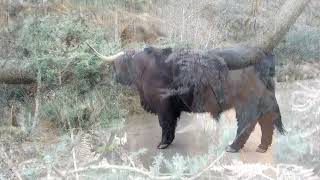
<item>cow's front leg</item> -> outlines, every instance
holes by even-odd
[[[171,144],[175,137],[175,131],[177,123],[177,118],[179,117],[179,113],[174,113],[173,110],[175,109],[171,108],[167,108],[167,111],[161,111],[163,112],[158,115],[159,122],[162,129],[162,136],[161,141],[157,147],[159,148],[157,149],[164,149],[168,147]]]

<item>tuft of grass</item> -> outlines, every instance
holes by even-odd
[[[19,127],[5,126],[1,126],[0,129],[0,141],[8,141],[21,143],[27,140],[28,135],[27,134],[27,133],[20,128]]]
[[[95,88],[89,92],[82,94],[69,87],[65,87],[56,91],[55,90],[53,97],[52,97],[44,103],[42,105],[40,110],[42,119],[47,119],[55,122],[61,127],[65,129],[72,128],[83,128],[87,129],[91,128],[95,126],[99,126],[108,128],[117,127],[121,126],[124,121],[124,118],[127,112],[120,105],[120,97],[116,87],[103,87]],[[68,120],[70,124],[73,127],[69,127]]]

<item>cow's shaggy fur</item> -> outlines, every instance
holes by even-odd
[[[262,131],[261,143],[256,151],[265,152],[272,143],[272,139],[274,126],[278,129],[281,134],[285,133],[281,120],[281,114],[276,100],[273,76],[274,76],[274,56],[263,52],[257,48],[242,48],[216,49],[209,51],[197,51],[185,49],[181,49],[173,51],[169,48],[164,49],[160,49],[152,47],[148,47],[143,50],[135,52],[133,56],[129,56],[128,62],[123,61],[124,56],[117,60],[116,74],[120,82],[130,82],[137,88],[140,96],[141,104],[146,111],[154,113],[158,115],[160,125],[162,129],[162,138],[157,148],[165,148],[171,144],[175,136],[175,130],[177,121],[182,111],[193,112],[209,112],[214,118],[218,119],[219,114],[224,111],[231,108],[235,108],[238,124],[237,135],[232,144],[228,146],[227,151],[232,152],[236,152],[243,147],[256,124],[259,123]]]

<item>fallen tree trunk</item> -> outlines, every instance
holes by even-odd
[[[30,64],[21,61],[13,60],[9,60],[3,61],[5,60],[0,60],[0,81],[1,83],[10,84],[28,84],[36,82],[36,75],[33,71]]]

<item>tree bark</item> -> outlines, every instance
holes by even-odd
[[[270,24],[274,24],[274,30],[269,34],[265,37],[259,39],[263,39],[261,41],[256,43],[254,46],[259,47],[265,51],[270,52],[279,44],[282,39],[290,29],[290,27],[294,24],[305,8],[306,6],[310,1],[311,0],[287,0],[281,8],[278,14],[274,16],[274,19],[272,19],[274,23],[270,23]]]

